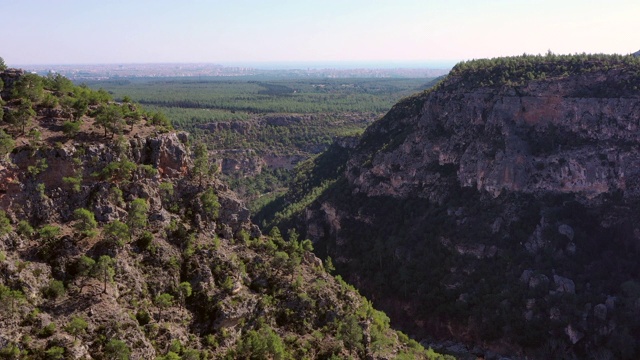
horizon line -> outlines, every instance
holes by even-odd
[[[41,63],[19,64],[6,64],[10,67],[36,67],[59,66],[124,66],[147,65],[213,65],[225,67],[247,67],[262,70],[307,69],[311,68],[316,69],[336,69],[336,67],[331,67],[338,65],[337,69],[354,69],[363,68],[374,69],[378,68],[389,69],[444,69],[451,68],[462,60],[349,60],[330,60],[326,61],[306,60],[301,61],[293,60],[279,61],[276,60],[272,61],[235,61],[213,62],[200,62],[196,61],[190,62],[173,62],[169,61],[165,62],[106,62],[102,63],[98,62],[92,63],[88,62],[76,63]]]

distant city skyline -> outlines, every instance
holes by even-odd
[[[297,69],[377,69],[392,69],[396,68],[411,69],[450,69],[458,62],[455,60],[426,60],[424,61],[271,61],[253,62],[247,61],[241,62],[237,61],[221,62],[141,62],[87,63],[64,63],[12,64],[19,66],[33,67],[41,69],[48,66],[54,67],[65,66],[63,67],[82,66],[113,66],[162,65],[184,66],[199,65],[248,68],[270,70]]]
[[[4,34],[0,54],[8,65],[73,64],[205,63],[235,66],[243,64],[285,66],[312,64],[363,64],[369,67],[417,64],[421,67],[451,66],[461,60],[490,57],[545,53],[550,50],[556,53],[631,53],[640,49],[634,38],[640,31],[640,23],[634,18],[640,11],[640,2],[636,0],[591,1],[587,0],[453,0],[447,1],[425,0],[233,0],[189,0],[181,2],[169,0],[118,0],[106,1],[84,0],[0,0],[0,11],[5,15],[0,25],[0,33]]]
[[[183,63],[165,64],[152,64],[110,64],[58,65],[54,64],[42,65],[29,65],[21,66],[24,70],[44,75],[51,73],[58,73],[74,81],[117,79],[144,77],[197,77],[207,78],[230,77],[255,78],[346,78],[434,78],[448,73],[449,69],[419,68],[397,67],[393,68],[345,66],[341,68],[335,67],[303,67],[292,64],[285,64],[278,67],[265,68],[240,66],[241,67],[225,66],[210,64],[187,64]]]

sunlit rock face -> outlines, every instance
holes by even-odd
[[[442,172],[433,172],[440,167],[453,166],[459,185],[488,192],[495,197],[506,191],[533,193],[548,191],[566,193],[580,193],[589,199],[618,188],[630,195],[637,196],[640,156],[636,150],[640,139],[638,128],[639,93],[613,88],[609,85],[629,75],[619,70],[555,79],[532,81],[520,86],[466,88],[463,81],[455,77],[449,78],[439,90],[424,96],[422,108],[409,119],[400,120],[409,129],[403,140],[394,138],[396,147],[383,149],[370,158],[370,167],[361,167],[363,154],[350,162],[349,180],[361,191],[370,195],[417,196],[433,198],[432,190],[440,180]],[[368,130],[368,137],[384,136],[384,127],[390,125],[380,122]]]

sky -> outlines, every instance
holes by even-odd
[[[626,54],[640,50],[640,0],[438,0],[125,0],[0,0],[0,35],[0,55],[9,66],[47,64],[205,63],[228,65],[258,63],[324,63],[451,64],[464,60],[537,53],[615,53]]]

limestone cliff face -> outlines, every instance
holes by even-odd
[[[640,79],[635,65],[619,64],[602,68],[538,77],[495,85],[479,83],[463,72],[454,72],[435,89],[400,101],[386,116],[369,127],[347,161],[343,177],[302,214],[310,237],[336,261],[339,272],[370,296],[411,334],[462,340],[470,346],[476,345],[517,356],[552,357],[568,354],[584,358],[597,353],[607,358],[626,357],[636,352],[635,340],[624,355],[611,344],[639,336],[640,325],[628,317],[640,315],[640,295],[637,276],[640,251],[640,152]]]
[[[420,97],[421,109],[410,119],[395,119],[386,121],[400,121],[408,133],[403,139],[393,139],[397,142],[392,149],[382,149],[370,159],[370,168],[360,166],[362,158],[370,156],[367,152],[349,162],[348,180],[359,190],[369,195],[417,196],[433,198],[432,190],[440,180],[434,174],[433,168],[452,166],[455,170],[457,181],[461,186],[488,192],[495,197],[506,191],[512,191],[535,194],[542,191],[580,194],[589,199],[618,188],[630,196],[637,196],[640,158],[636,148],[640,143],[639,121],[640,93],[616,89],[616,83],[629,76],[623,69],[564,78],[532,81],[520,86],[466,88],[462,80],[454,76],[447,79],[439,90]],[[364,139],[382,136],[386,125],[384,120],[369,130]]]

